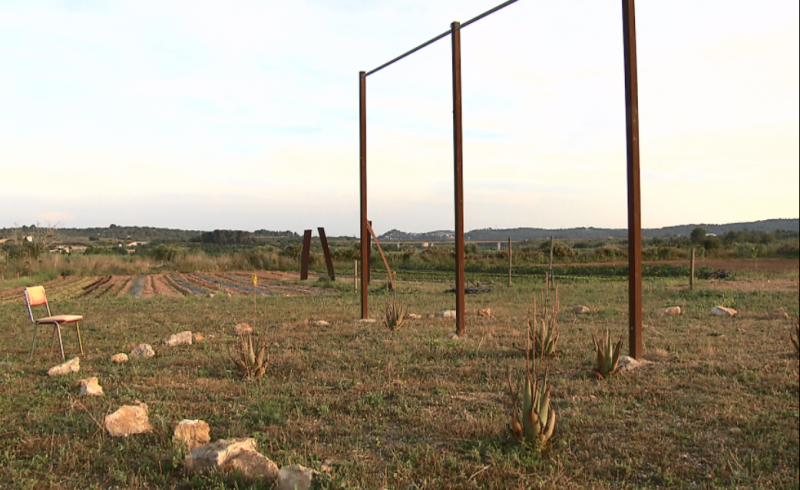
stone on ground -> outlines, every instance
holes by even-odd
[[[437,316],[441,318],[453,318],[453,319],[457,318],[457,312],[454,310],[444,310],[437,315]]]
[[[117,353],[111,357],[111,361],[115,363],[124,363],[129,361],[129,358],[127,354],[123,353]]]
[[[788,314],[783,307],[776,309],[769,312],[768,317],[771,319],[789,319],[789,315]]]
[[[330,323],[326,321],[322,320],[319,320],[311,322],[312,325],[316,327],[326,327],[330,326]]]
[[[193,336],[191,331],[186,331],[171,335],[163,341],[163,344],[169,347],[172,347],[180,345],[191,345],[193,340]]]
[[[142,402],[137,405],[127,405],[122,407],[115,412],[105,417],[105,427],[109,434],[114,437],[127,437],[134,434],[138,434],[150,432],[153,428],[148,417],[148,406]]]
[[[658,312],[662,316],[668,316],[679,315],[683,314],[681,308],[677,306],[672,306],[674,307],[668,307],[663,309]]]
[[[279,470],[276,464],[266,457],[256,451],[246,450],[242,450],[232,456],[222,464],[220,471],[225,472],[240,470],[246,480],[250,481],[259,480],[265,480],[274,481],[278,476]]]
[[[640,368],[653,363],[644,359],[640,360],[637,360],[628,356],[620,356],[618,365],[620,372],[626,372],[633,371]]]
[[[59,365],[53,367],[48,370],[48,376],[55,376],[67,374],[77,372],[80,370],[80,361],[78,357],[72,359]]]
[[[202,333],[196,332],[192,334],[192,339],[193,343],[200,343],[204,341],[205,337]]]
[[[715,306],[711,312],[712,314],[718,316],[733,317],[737,315],[737,310],[720,306]]]
[[[361,324],[372,324],[376,323],[376,319],[368,318],[366,319],[357,319],[352,323]]]
[[[492,316],[492,312],[491,308],[486,308],[484,309],[479,309],[478,312],[479,316],[484,317],[490,317]]]
[[[239,335],[246,335],[254,333],[252,327],[248,324],[243,322],[238,324],[233,328],[234,332],[234,334]]]
[[[573,309],[573,313],[578,314],[587,314],[591,312],[591,310],[587,307],[583,305],[575,305]]]
[[[422,319],[422,316],[418,314],[416,314],[410,313],[412,314],[408,314],[408,318],[412,320],[417,320]]]
[[[210,443],[210,429],[207,423],[201,420],[183,420],[175,427],[172,440],[174,444],[178,445],[183,444],[186,448],[190,450],[196,447]]]
[[[207,472],[240,470],[246,478],[252,480],[261,478],[276,479],[278,472],[278,468],[272,461],[257,452],[255,439],[249,438],[240,439],[225,439],[194,448],[185,455],[185,464],[187,471],[194,474]]]
[[[155,356],[155,352],[149,344],[140,344],[131,351],[129,356],[131,359],[146,358],[151,358]]]
[[[292,465],[281,468],[278,474],[278,490],[309,490],[315,476],[320,473],[300,465]]]
[[[79,396],[103,396],[104,394],[102,387],[99,385],[97,376],[89,378],[78,381],[77,385],[80,387],[79,392]]]

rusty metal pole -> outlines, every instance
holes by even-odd
[[[301,280],[307,280],[309,272],[310,252],[312,234],[312,230],[305,230],[304,235],[303,245],[301,257]]]
[[[690,282],[689,280],[690,289],[693,289],[694,285],[695,273],[695,266],[696,250],[693,246],[691,250],[690,265]]]
[[[328,273],[331,281],[335,281],[335,275],[333,263],[331,254],[326,235],[324,227],[318,227],[318,232],[319,234]]]
[[[454,142],[454,171],[455,205],[455,243],[456,265],[456,302],[457,326],[456,333],[459,337],[465,335],[465,253],[463,207],[463,157],[461,67],[460,40],[460,22],[452,22],[451,27],[453,84],[453,120]]]
[[[369,270],[369,233],[367,229],[367,149],[366,140],[367,136],[366,107],[366,73],[363,71],[359,73],[359,102],[360,138],[360,224],[361,258],[362,265],[361,278],[361,318],[366,320],[369,316],[368,299],[368,278],[367,274]]]
[[[629,346],[630,356],[635,359],[641,359],[643,354],[642,327],[642,272],[641,249],[641,210],[638,93],[635,18],[635,0],[622,0],[624,49],[627,152],[628,215],[629,267]]]

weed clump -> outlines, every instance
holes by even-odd
[[[541,450],[551,438],[555,429],[556,415],[555,411],[551,406],[551,386],[549,380],[549,368],[545,368],[544,379],[540,375],[541,361],[537,362],[536,351],[533,347],[533,328],[531,322],[528,322],[528,330],[526,356],[526,369],[524,382],[521,418],[518,415],[519,397],[518,399],[519,386],[514,387],[512,381],[510,372],[507,368],[507,381],[513,404],[512,411],[512,420],[509,428],[512,436],[533,450]],[[543,361],[544,357],[540,350],[540,355]]]
[[[250,333],[238,336],[233,346],[229,346],[229,355],[231,359],[238,368],[241,375],[244,379],[251,379],[258,380],[262,378],[265,372],[269,362],[268,341],[265,335],[259,335],[255,340]]]
[[[398,301],[395,293],[391,301],[386,304],[382,321],[391,331],[399,330],[402,326],[405,320],[407,310],[401,301]]]
[[[592,335],[597,357],[597,367],[594,368],[593,374],[599,379],[605,379],[619,374],[619,360],[622,344],[622,339],[613,345],[609,330],[607,330],[605,340],[601,342],[593,333]]]

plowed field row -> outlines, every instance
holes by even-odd
[[[316,294],[323,294],[329,291],[321,288],[282,284],[281,281],[295,279],[296,275],[289,273],[276,273],[266,272],[258,273],[259,280],[256,288],[252,284],[252,273],[223,273],[160,274],[133,276],[112,275],[106,276],[75,276],[61,277],[43,284],[46,290],[49,302],[64,299],[77,299],[111,297],[149,298],[156,296],[205,296],[218,293],[228,294],[232,296],[245,295],[274,296],[290,296]],[[23,301],[23,287],[0,291],[0,303]]]

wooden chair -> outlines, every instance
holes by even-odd
[[[83,316],[77,315],[52,315],[47,300],[43,285],[25,288],[24,295],[30,318],[34,326],[34,332],[30,355],[32,357],[35,347],[36,336],[39,325],[49,324],[53,324],[53,338],[51,341],[51,356],[53,349],[55,339],[57,336],[60,348],[61,358],[65,360],[60,324],[65,324],[74,323],[76,328],[80,349],[81,355],[84,354],[79,326],[79,322],[83,320]],[[47,316],[42,318],[37,319],[34,317],[32,307],[45,305],[47,312]]]

